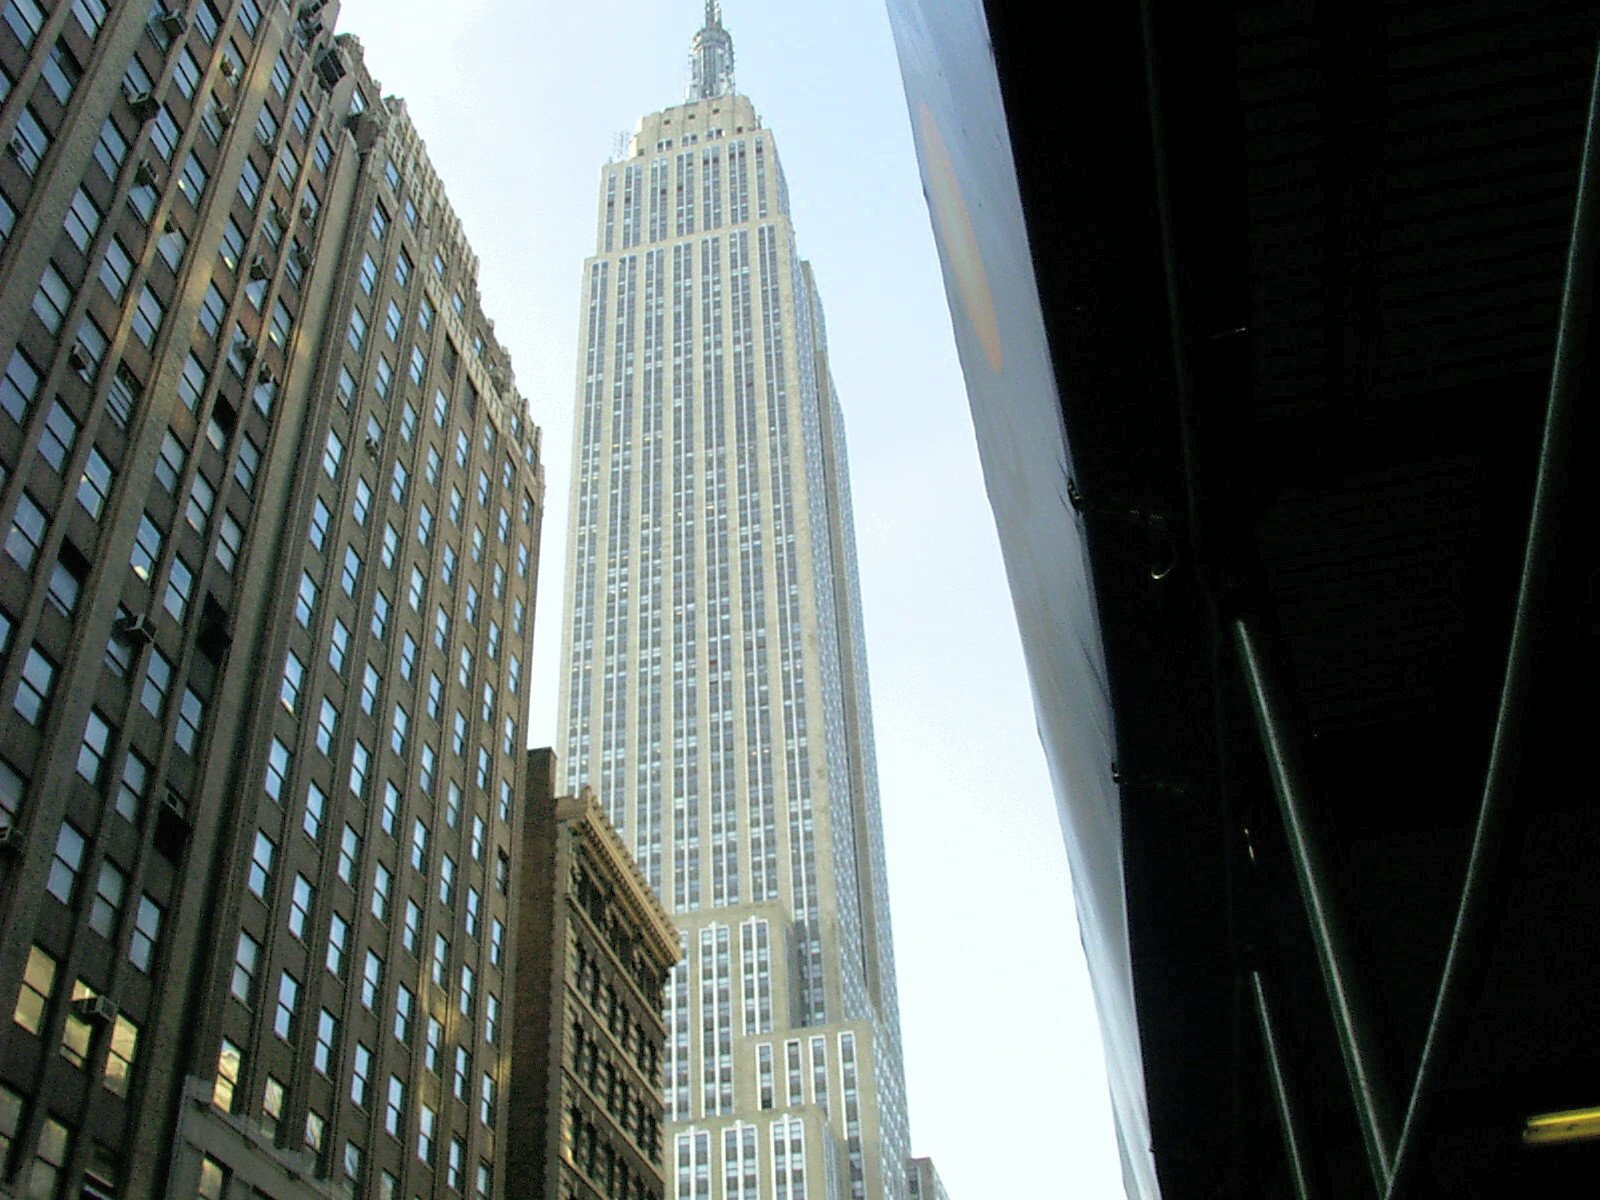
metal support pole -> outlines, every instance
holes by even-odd
[[[1394,1135],[1379,1068],[1373,1053],[1373,1035],[1350,974],[1345,942],[1332,898],[1324,848],[1312,822],[1296,750],[1283,725],[1283,706],[1250,618],[1240,616],[1231,627],[1244,672],[1305,907],[1369,1163],[1379,1197],[1387,1194],[1392,1172]]]
[[[1305,1159],[1303,1137],[1289,1091],[1268,999],[1260,971],[1252,971],[1250,977],[1256,1012],[1271,1082],[1277,1105],[1282,1137],[1291,1172],[1296,1200],[1313,1200],[1314,1195]]]
[[[1592,336],[1595,294],[1596,215],[1600,184],[1600,57],[1597,53],[1565,275],[1538,470],[1501,696],[1481,802],[1457,914],[1433,1012],[1399,1140],[1393,1176],[1385,1194],[1391,1200],[1403,1196],[1418,1161],[1447,1055],[1455,1048],[1492,891],[1502,855],[1519,754],[1529,722],[1528,699],[1533,687],[1538,623],[1550,581],[1556,522],[1574,471],[1572,436],[1577,396],[1587,372],[1585,341]]]

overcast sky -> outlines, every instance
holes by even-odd
[[[800,252],[814,264],[826,307],[832,364],[847,422],[889,862],[914,1153],[932,1156],[954,1200],[1061,1197],[1116,1200],[1122,1193],[1101,1057],[1063,850],[982,479],[882,0],[724,0],[724,19],[735,40],[738,83],[771,129],[789,181]],[[339,28],[360,38],[383,90],[404,97],[481,261],[482,294],[545,439],[547,498],[533,662],[532,742],[554,744],[580,267],[594,243],[598,175],[618,132],[631,132],[640,115],[682,101],[689,39],[703,20],[701,0],[344,0]]]

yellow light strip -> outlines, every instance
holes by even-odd
[[[1528,1119],[1523,1132],[1523,1143],[1530,1146],[1550,1145],[1600,1139],[1600,1107],[1537,1115]]]

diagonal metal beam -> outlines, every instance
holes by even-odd
[[[1351,1094],[1377,1195],[1386,1195],[1392,1175],[1394,1128],[1368,1008],[1358,991],[1340,915],[1334,901],[1326,847],[1313,819],[1297,745],[1288,730],[1281,693],[1269,667],[1262,638],[1251,616],[1236,618],[1231,627],[1278,803],[1345,1067]]]
[[[1250,980],[1257,1018],[1272,1087],[1278,1110],[1281,1134],[1293,1181],[1296,1200],[1313,1200],[1315,1194],[1312,1188],[1310,1171],[1306,1159],[1306,1148],[1303,1128],[1291,1095],[1267,992],[1260,971],[1251,971]]]
[[[1600,202],[1600,55],[1597,51],[1560,312],[1539,464],[1499,707],[1479,811],[1456,918],[1432,1016],[1401,1131],[1393,1177],[1384,1194],[1391,1200],[1403,1197],[1416,1170],[1447,1059],[1459,1042],[1469,983],[1480,954],[1495,878],[1499,876],[1520,752],[1530,721],[1529,698],[1534,686],[1539,624],[1551,578],[1557,519],[1576,469],[1573,436],[1577,395],[1589,369],[1587,347],[1594,325],[1597,206]]]

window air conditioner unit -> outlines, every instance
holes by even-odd
[[[68,364],[73,370],[81,375],[89,371],[93,365],[92,361],[81,343],[75,342],[68,351]]]
[[[152,94],[147,91],[138,90],[127,92],[128,104],[135,117],[142,123],[147,123],[155,117],[160,107],[159,103]]]
[[[257,382],[263,385],[267,385],[275,382],[275,375],[273,369],[269,363],[264,362],[260,364],[257,374]]]
[[[232,351],[242,362],[249,363],[253,362],[257,356],[258,348],[255,341],[247,337],[240,337],[234,342]]]
[[[153,18],[153,22],[163,35],[170,39],[175,39],[187,31],[188,23],[181,13],[168,9],[156,14]]]
[[[157,179],[154,168],[148,160],[141,160],[135,171],[135,183],[140,186],[147,187],[152,187],[156,186]]]
[[[163,810],[180,821],[187,823],[187,805],[182,796],[173,789],[169,787],[165,792],[162,799],[162,806]]]
[[[271,150],[275,143],[275,137],[264,128],[258,126],[256,130],[258,141],[264,148]]]
[[[20,853],[23,848],[23,835],[20,827],[7,823],[0,823],[0,854],[9,854]]]
[[[238,76],[238,68],[231,59],[224,57],[222,62],[221,71],[222,76],[230,81],[235,81]]]
[[[294,247],[292,252],[298,265],[302,270],[308,269],[312,261],[312,255],[307,249],[297,243]]]
[[[118,1014],[119,1006],[116,1000],[107,995],[88,995],[75,999],[72,1003],[74,1013],[83,1020],[108,1024],[114,1022]]]
[[[381,447],[378,439],[370,435],[365,438],[365,447],[369,454],[375,457],[379,456]]]
[[[118,631],[133,641],[147,645],[152,644],[156,638],[152,621],[145,614],[130,614],[118,620],[117,625]]]
[[[220,105],[216,107],[216,114],[218,122],[224,129],[231,127],[235,118],[234,110],[229,106],[222,106]]]
[[[263,255],[258,254],[252,260],[249,270],[249,275],[252,280],[259,281],[264,281],[269,279],[271,275],[270,267]]]
[[[309,198],[302,198],[300,202],[300,214],[303,220],[309,223],[314,221],[318,211]]]

